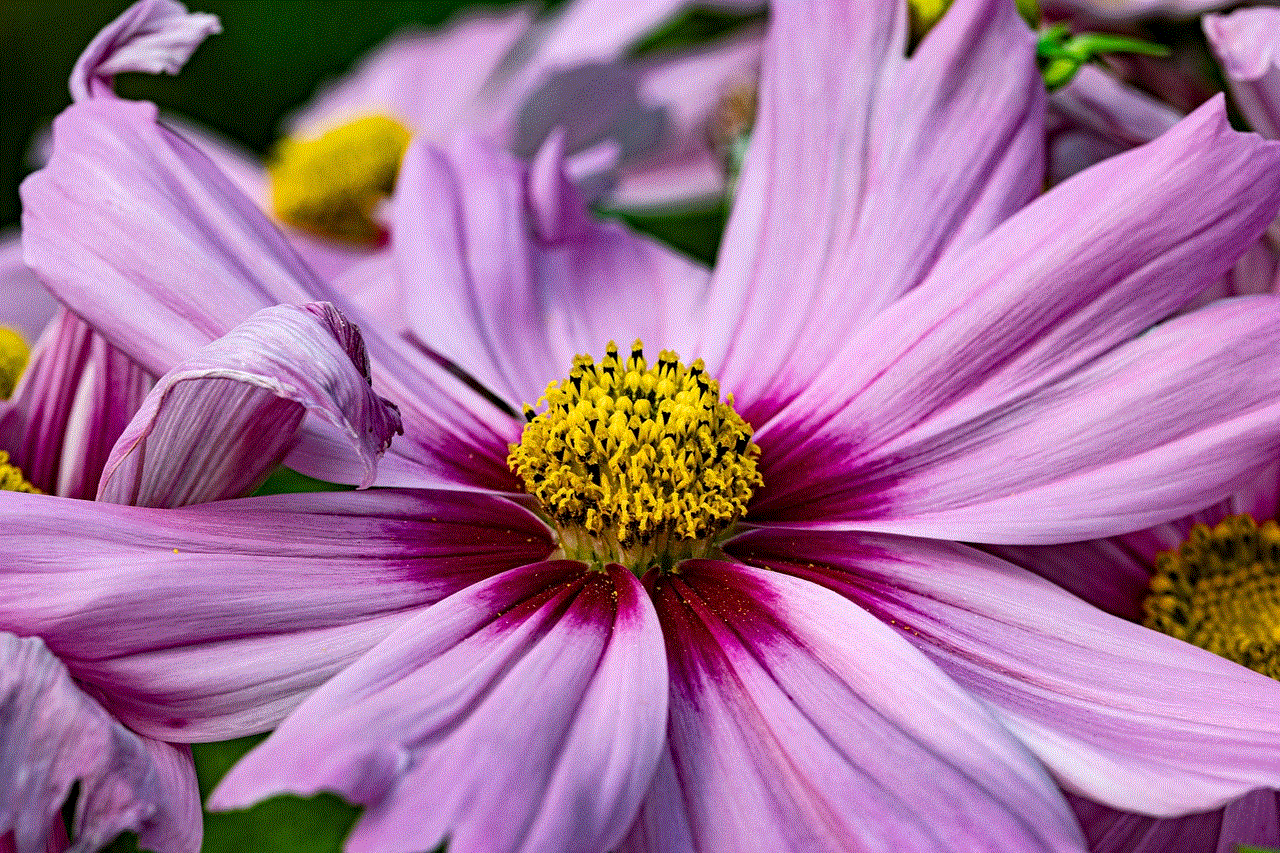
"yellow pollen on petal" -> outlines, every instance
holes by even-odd
[[[712,550],[715,536],[745,514],[748,501],[763,481],[756,465],[760,450],[751,440],[752,428],[734,411],[732,396],[720,401],[718,383],[707,375],[701,359],[686,367],[674,352],[662,351],[652,368],[647,363],[639,340],[625,359],[612,341],[599,365],[586,355],[576,356],[567,379],[550,383],[538,405],[547,404],[541,415],[528,405],[521,443],[511,445],[507,463],[557,527],[563,556],[599,564],[615,561],[639,573],[655,564],[669,570],[682,559],[704,556]]]
[[[30,351],[21,334],[12,328],[0,326],[0,399],[8,399],[12,394],[29,361]]]
[[[1198,523],[1179,549],[1158,554],[1145,605],[1144,625],[1188,642],[1274,678],[1280,679],[1280,526],[1272,519],[1259,526],[1250,515],[1231,516],[1212,528]]]
[[[393,190],[402,159],[411,138],[411,131],[396,119],[383,115],[369,115],[332,129],[317,137],[308,139],[288,138],[280,143],[268,167],[274,213],[285,223],[325,238],[348,243],[367,245],[381,240],[382,231],[374,218],[375,209]]]
[[[27,481],[19,468],[9,463],[9,456],[7,452],[0,450],[0,491],[11,491],[38,494],[43,492]]]

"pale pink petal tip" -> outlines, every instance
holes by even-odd
[[[161,378],[115,446],[105,468],[98,499],[119,503],[170,507],[240,496],[253,490],[295,445],[304,416],[310,411],[337,428],[357,450],[364,468],[363,487],[373,483],[378,458],[402,427],[396,407],[373,392],[368,379],[369,361],[358,329],[327,302],[301,306],[276,306],[262,310]]]
[[[124,72],[161,73],[176,74],[207,36],[222,31],[216,15],[188,12],[183,5],[173,0],[139,0],[101,31],[82,53],[73,70],[69,84],[74,101],[80,101],[110,89],[112,76]]]
[[[129,731],[75,685],[61,662],[49,652],[42,640],[0,633],[0,839],[12,838],[12,848],[0,840],[0,847],[20,853],[42,853],[60,842],[62,804],[74,783],[80,782],[70,853],[93,853],[125,830],[137,832],[141,846],[159,853],[196,853],[200,847],[202,830],[199,793],[189,753],[163,743],[147,740]]]

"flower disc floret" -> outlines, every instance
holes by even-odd
[[[382,230],[374,218],[376,207],[391,193],[411,137],[411,131],[396,119],[382,115],[369,115],[334,128],[317,137],[308,139],[288,138],[280,144],[269,167],[273,209],[281,221],[324,238],[355,244],[373,244],[381,238]]]
[[[1280,678],[1280,527],[1272,519],[1259,526],[1248,514],[1229,517],[1211,529],[1203,524],[1196,525],[1179,549],[1159,554],[1146,603],[1145,625],[1220,655],[1273,678]]]
[[[679,560],[707,554],[716,535],[745,514],[748,501],[762,482],[756,463],[760,449],[750,441],[752,429],[733,409],[732,395],[721,402],[718,383],[707,375],[701,359],[686,367],[674,352],[662,351],[653,367],[647,365],[640,340],[624,361],[612,341],[598,366],[589,355],[576,356],[567,379],[551,383],[538,403],[547,407],[541,415],[528,405],[521,443],[511,446],[508,463],[559,530],[564,555],[596,562],[619,562],[638,572],[655,563],[669,568]]]

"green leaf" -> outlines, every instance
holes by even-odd
[[[305,492],[340,491],[354,490],[355,486],[331,483],[313,478],[283,466],[278,466],[268,477],[261,487],[255,491],[253,495],[266,495]]]

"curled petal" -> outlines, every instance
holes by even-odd
[[[70,85],[73,100],[80,101],[110,91],[112,78],[116,73],[131,72],[176,74],[206,37],[222,31],[217,16],[200,13],[188,13],[183,5],[173,0],[138,0],[97,35],[80,56],[71,74]]]
[[[200,798],[190,754],[165,744],[147,740],[126,729],[73,682],[61,662],[50,653],[41,640],[0,632],[0,838],[11,832],[16,853],[45,853],[51,822],[57,818],[74,781],[81,784],[75,817],[73,853],[91,853],[105,846],[122,831],[137,831],[141,845],[158,853],[197,853],[201,840]]]
[[[454,853],[601,851],[612,849],[629,826],[654,770],[666,718],[666,668],[656,616],[637,580],[619,565],[596,573],[577,563],[562,561],[529,565],[469,588],[428,610],[323,687],[280,726],[276,733],[232,770],[211,797],[212,808],[240,807],[275,793],[333,791],[366,807],[348,842],[348,849],[384,853],[432,848],[445,838]]]
[[[100,500],[146,506],[179,506],[241,496],[255,489],[294,446],[304,414],[313,413],[340,429],[357,451],[365,467],[364,487],[373,482],[377,460],[401,425],[395,407],[372,392],[368,377],[368,360],[358,330],[328,303],[266,308],[162,377],[118,442],[106,467],[98,496]]]

